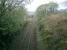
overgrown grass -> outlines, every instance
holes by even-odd
[[[42,23],[39,23],[39,25],[38,25],[38,30],[40,30],[38,31],[39,33],[38,33],[38,39],[41,39],[38,41],[39,42],[39,44],[41,47],[39,47],[40,49],[44,48],[43,50],[67,50],[67,47],[66,47],[67,46],[67,29],[66,28],[67,28],[67,13],[59,13],[59,14],[54,14],[54,15],[51,15],[49,16],[49,15],[45,17],[43,17],[43,20]],[[39,21],[38,21],[39,22]],[[43,24],[42,23],[43,23]],[[41,24],[42,24],[42,25]],[[41,27],[41,28],[40,28]],[[41,44],[41,45],[40,44]]]

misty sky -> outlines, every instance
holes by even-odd
[[[63,9],[65,8],[61,6],[61,3],[65,0],[33,0],[31,3],[26,5],[27,10],[31,12],[34,12],[37,8],[39,6],[42,4],[45,4],[51,2],[49,1],[53,1],[59,4],[60,4],[60,8]]]

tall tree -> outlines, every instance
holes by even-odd
[[[50,12],[55,12],[57,10],[58,6],[58,4],[53,2],[49,2],[51,3],[48,3],[48,8]]]
[[[38,16],[39,15],[41,17],[47,15],[48,15],[57,11],[58,5],[57,3],[51,2],[50,3],[41,5],[42,6],[39,6],[36,12]]]

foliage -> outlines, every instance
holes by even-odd
[[[48,16],[46,17],[44,21],[44,33],[41,33],[42,40],[44,45],[45,50],[51,50],[49,49],[54,50],[67,50],[67,46],[66,48],[67,44],[67,33],[66,35],[67,31],[66,32],[67,25],[66,27],[67,21],[67,16],[66,18],[67,14],[61,13],[63,14],[59,14]]]
[[[20,6],[20,4],[25,0],[19,0],[21,1],[17,0],[0,0],[0,50],[7,50],[9,48],[10,44],[15,37],[16,39],[17,34],[21,33],[20,32],[20,29],[24,27],[23,26],[25,22],[24,21],[24,17],[26,16],[26,12],[23,6]]]
[[[49,11],[53,13],[57,11],[58,5],[57,3],[51,2],[49,4],[48,2],[48,7]]]
[[[66,35],[67,31],[66,32],[67,25],[66,27],[67,23],[67,16],[66,18],[67,14],[67,13],[56,13],[57,11],[58,5],[56,3],[50,2],[50,3],[43,5],[40,6],[37,10],[36,15],[38,20],[37,21],[37,37],[38,41],[37,39],[38,45],[38,50],[67,50],[67,46],[66,48],[67,44],[67,39],[66,41],[67,37],[67,33]]]
[[[40,5],[42,6],[39,6],[36,12],[36,15],[39,17],[43,17],[57,12],[58,4],[53,2],[49,2],[51,3]]]
[[[67,33],[66,35],[67,31],[66,32],[67,25],[66,27],[67,21],[67,16],[66,18],[67,14],[58,14],[56,15],[52,15],[45,18],[44,26],[44,30],[45,34],[44,32],[42,36],[43,38],[43,40],[46,50],[51,50],[49,49],[54,50],[67,50],[67,46],[66,48],[67,42]]]

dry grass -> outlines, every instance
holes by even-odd
[[[49,32],[53,32],[57,30],[63,29],[65,31],[67,27],[67,14],[55,14],[57,15],[52,15],[45,18],[45,20],[44,24],[45,30],[48,30]]]

